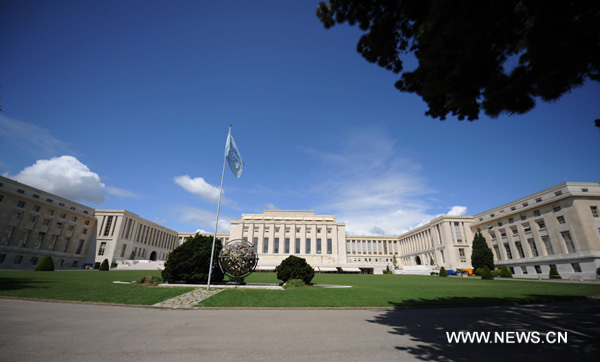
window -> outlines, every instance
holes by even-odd
[[[440,254],[442,259],[442,263],[446,263],[445,262],[444,250],[440,250]]]
[[[52,216],[54,214],[54,210],[48,210],[48,213],[46,213],[50,216]]]
[[[513,211],[517,208],[515,206],[511,206],[510,209],[512,211]]]
[[[74,215],[71,219],[72,222],[76,222],[77,221],[77,217],[75,216]]]
[[[531,228],[529,224],[528,223],[526,224],[521,225],[523,226],[524,233],[531,233]]]
[[[516,241],[518,242],[515,242],[515,246],[518,252],[518,254],[520,258],[524,258],[524,251],[522,247],[522,245],[520,241]]]
[[[22,260],[23,256],[19,255],[15,256],[13,263],[16,264],[20,264]]]
[[[310,254],[311,252],[311,240],[312,239],[308,238],[306,240],[305,248],[305,252],[306,254]]]
[[[504,245],[507,256],[507,259],[512,259],[512,255],[509,244],[507,243],[505,244]]]
[[[533,213],[535,217],[539,217],[540,215],[540,211],[538,210],[534,210]]]
[[[549,255],[554,255],[552,244],[549,237],[547,236],[542,236],[542,240],[544,244],[544,246],[546,250],[546,254]]]
[[[77,267],[78,265],[78,261],[76,260],[72,262],[72,267]]]
[[[561,232],[563,239],[567,248],[568,253],[575,253],[576,251],[576,249],[574,243],[572,239],[569,231],[563,231],[565,232]]]
[[[496,260],[498,260],[502,259],[500,253],[500,251],[498,245],[494,245],[494,250],[496,254]]]
[[[509,267],[509,269],[512,275],[513,274],[514,275],[515,274],[514,267]]]
[[[521,266],[521,270],[523,274],[528,274],[527,269],[527,267],[525,266]]]
[[[582,188],[582,190],[580,191],[584,192],[588,192],[588,189],[586,188]]]
[[[68,231],[74,231],[74,225],[69,225],[68,227]]]
[[[85,241],[86,240],[80,240],[78,246],[76,250],[76,254],[81,254]]]
[[[296,238],[295,241],[295,252],[296,254],[300,254],[300,238]]]
[[[466,262],[466,258],[464,249],[462,248],[457,249],[459,250],[460,260],[462,262]]]
[[[7,254],[0,254],[0,263],[3,263],[5,259],[6,255]]]
[[[537,274],[541,274],[542,273],[541,266],[537,265],[534,266],[534,267]]]
[[[82,232],[83,235],[86,235],[87,233],[87,229],[83,229]]]
[[[518,229],[516,228],[511,228],[512,234],[514,235],[518,235]]]
[[[537,247],[533,238],[528,238],[527,241],[529,245],[532,255],[535,257],[539,256],[539,254],[537,248]]]
[[[253,240],[253,245],[252,245],[254,250],[257,251],[258,245],[258,239],[259,241],[258,237],[254,237]]]
[[[332,239],[327,239],[327,254],[332,254]]]
[[[24,194],[25,191],[21,189],[19,189],[16,191],[20,194]]]
[[[571,263],[572,267],[574,271],[574,272],[581,273],[582,271],[579,263]]]
[[[553,205],[553,211],[556,212],[560,211],[561,210],[561,206],[559,205]]]
[[[536,198],[535,201],[537,203],[541,202],[542,200],[542,198]]]
[[[290,238],[285,238],[284,241],[284,252],[285,254],[289,254],[290,250]]]
[[[2,195],[0,195],[0,202],[2,202],[4,196]]]
[[[65,204],[61,202],[60,204],[59,202],[59,206],[61,207],[64,207],[65,205]]]
[[[66,236],[65,241],[63,252],[68,252],[70,242],[71,238]]]
[[[33,266],[34,265],[37,263],[38,259],[39,258],[35,256],[30,258],[30,262]]]
[[[273,253],[279,253],[279,238],[275,237],[277,238],[274,238],[274,248]]]
[[[498,226],[502,226],[504,224],[500,221],[498,221]]]
[[[63,223],[59,222],[57,222],[56,227],[58,229],[62,229]]]
[[[37,218],[37,217],[32,215],[29,217],[29,221],[27,222],[34,224],[36,222]]]
[[[524,215],[520,215],[520,219],[522,220],[526,220],[527,218],[527,216],[523,214]]]
[[[528,206],[528,202],[526,202],[522,203],[523,208],[524,207],[527,207]]]
[[[65,213],[61,213],[59,216],[60,219],[66,219],[66,214]]]
[[[19,220],[21,216],[21,213],[16,211],[14,211],[12,215],[13,219],[15,220]]]
[[[101,242],[98,253],[98,256],[100,256],[104,255],[106,246],[106,242]]]
[[[555,196],[559,196],[562,195],[562,191],[557,191],[553,194],[555,194]]]
[[[20,208],[24,208],[25,204],[25,202],[23,201],[18,201],[17,206],[18,207]]]
[[[113,218],[113,216],[108,216],[107,221],[103,235],[104,236],[109,236],[110,230],[112,224]]]
[[[53,203],[53,200],[51,199],[47,199],[46,202],[51,203]]]
[[[266,254],[268,253],[268,250],[269,238],[264,238],[263,243],[263,253]]]
[[[560,224],[565,224],[566,221],[565,220],[564,216],[559,216],[558,215],[557,220],[559,223]]]
[[[590,206],[591,211],[592,215],[594,218],[598,218],[599,216],[598,211],[598,207],[596,206]]]
[[[513,219],[512,217],[508,219],[508,220],[511,225],[514,221],[514,217]]]
[[[316,240],[316,252],[317,254],[321,254],[321,240],[322,239],[318,238]]]
[[[546,227],[545,222],[543,220],[539,220],[537,221],[536,221],[538,225],[540,230],[543,229],[547,228]]]
[[[40,208],[41,209],[39,205],[34,205],[33,209],[34,209],[35,212],[40,212]]]
[[[57,234],[53,235],[51,239],[51,243],[48,249],[48,250],[55,251],[56,249],[57,244],[59,235],[55,235]]]

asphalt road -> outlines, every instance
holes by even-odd
[[[0,298],[0,361],[285,361],[394,361],[417,360],[440,361],[511,361],[598,360],[600,349],[600,300],[592,300],[516,306],[402,309],[398,310],[280,309],[262,309],[228,310],[224,309],[180,310],[4,299]],[[499,332],[505,343],[448,343],[446,332]],[[514,332],[539,332],[539,343],[517,343]],[[546,336],[556,337],[558,332],[566,333],[566,343],[548,343],[557,338],[546,340]]]

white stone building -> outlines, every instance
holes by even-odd
[[[94,216],[94,209],[58,196],[0,176],[0,269],[33,269],[42,258],[49,255],[53,258],[55,269],[78,269],[92,264],[96,227],[96,220]]]
[[[479,214],[474,216],[473,230],[480,230],[493,252],[496,266],[507,265],[516,277],[548,277],[550,266],[555,265],[563,278],[574,277],[594,279],[596,270],[600,265],[600,183],[565,182]]]

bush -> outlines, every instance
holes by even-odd
[[[600,268],[599,266],[596,270],[596,274],[599,275],[600,275]]]
[[[496,269],[491,271],[493,277],[496,278],[501,276],[500,273],[501,275],[501,271],[500,269]]]
[[[285,283],[291,279],[298,279],[302,280],[305,284],[309,284],[314,276],[314,269],[308,264],[304,258],[300,258],[292,255],[287,258],[281,262],[281,263],[277,268],[277,279],[281,280]]]
[[[501,267],[500,273],[500,277],[505,278],[512,278],[513,276],[508,267],[504,265],[504,266]]]
[[[155,276],[147,275],[147,276],[139,278],[136,282],[137,284],[141,284],[147,286],[155,286],[159,284],[163,283],[163,279],[159,276]]]
[[[443,266],[440,268],[439,275],[441,277],[447,277],[448,275],[448,274],[445,268]]]
[[[104,259],[104,260],[101,264],[99,268],[100,271],[108,271],[109,269],[109,264],[108,259]]]
[[[168,260],[165,264],[165,268],[162,272],[162,278],[166,281],[171,283],[176,282],[182,282],[192,284],[207,283],[210,269],[211,251],[213,238],[210,236],[202,236],[197,234],[193,237],[189,237],[183,244],[179,246],[170,253]],[[217,259],[222,247],[221,240],[217,239],[215,245],[215,252],[213,260],[214,265],[211,276],[211,283],[217,283],[223,281],[224,275],[220,268],[216,266]]]
[[[488,266],[486,265],[485,265],[482,270],[481,275],[481,279],[492,280],[493,280],[493,276]]]
[[[112,261],[114,262],[111,262],[111,264],[110,268],[113,269],[117,267],[118,265],[116,261]]]
[[[562,279],[562,278],[558,272],[555,266],[551,266],[550,268],[549,277],[551,279]]]
[[[132,251],[129,258],[130,260],[134,260],[135,256],[135,251]]]
[[[483,268],[476,268],[474,272],[474,273],[476,276],[480,276]]]
[[[305,287],[306,285],[306,284],[303,280],[299,279],[290,279],[282,286],[286,289],[290,288],[294,288]]]
[[[54,271],[54,265],[53,260],[51,256],[44,256],[36,266],[34,270],[35,271]]]

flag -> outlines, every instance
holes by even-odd
[[[225,152],[225,156],[227,160],[231,170],[238,179],[241,175],[244,165],[241,155],[239,151],[231,134],[231,128],[229,131]]]

